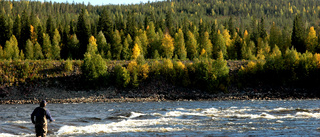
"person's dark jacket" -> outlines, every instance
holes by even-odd
[[[31,119],[33,124],[34,124],[38,121],[37,120],[42,120],[45,115],[47,120],[48,119],[50,119],[48,120],[53,121],[53,118],[51,116],[49,111],[43,107],[37,107],[33,112],[31,115]],[[36,121],[34,118],[34,117],[36,117]]]

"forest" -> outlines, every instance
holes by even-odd
[[[60,61],[72,71],[76,61],[81,68],[85,81],[98,81],[104,80],[119,87],[138,86],[140,82],[146,79],[162,77],[177,85],[196,87],[211,91],[216,89],[225,90],[232,81],[236,81],[239,87],[256,84],[261,82],[273,85],[284,85],[315,86],[319,81],[320,67],[320,39],[319,35],[320,29],[320,0],[267,0],[172,0],[126,5],[112,5],[94,6],[89,3],[65,3],[30,1],[23,0],[19,1],[3,0],[0,4],[0,59],[3,60],[1,74],[8,77],[1,78],[1,83],[12,83],[36,76],[29,70],[24,74],[6,73],[13,70],[5,70],[12,64],[16,64],[20,69],[33,67],[40,62]],[[236,77],[230,76],[227,61],[244,60],[250,62],[241,67]],[[125,60],[130,62],[114,65],[108,65],[109,60]]]

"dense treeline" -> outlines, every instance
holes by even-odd
[[[211,1],[201,0],[171,0],[173,1],[158,2],[133,5],[117,5],[95,6],[76,3],[62,3],[23,1],[0,1],[0,59],[14,61],[4,61],[0,65],[4,66],[0,71],[3,76],[0,80],[2,85],[9,86],[16,82],[23,82],[27,79],[40,79],[48,74],[48,70],[52,69],[50,63],[57,63],[66,67],[57,69],[67,73],[73,71],[73,65],[81,66],[82,81],[89,85],[97,86],[110,84],[119,87],[136,87],[142,82],[148,79],[162,78],[171,83],[186,87],[194,87],[211,91],[218,89],[226,90],[230,81],[236,82],[240,85],[247,85],[261,83],[277,84],[284,85],[288,84],[305,83],[316,85],[319,81],[318,77],[320,68],[320,41],[319,32],[320,2],[316,0],[291,0],[277,1],[245,0],[241,1],[235,0],[215,0]],[[239,71],[238,77],[230,77],[226,60],[253,60]],[[111,66],[105,60],[131,60],[127,65],[121,64]],[[70,59],[71,60],[58,62],[52,61],[61,59]],[[82,60],[75,64],[70,62],[78,59]],[[144,59],[154,59],[148,63]],[[187,63],[180,62],[186,60],[192,60]],[[56,74],[62,76],[64,72]],[[39,62],[33,60],[45,60]]]
[[[319,1],[314,0],[256,1],[246,0],[242,1],[232,0],[223,1],[217,0],[212,1],[200,0],[174,0],[163,2],[159,2],[131,5],[115,5],[97,6],[74,3],[61,3],[26,1],[1,1],[0,24],[0,59],[83,59],[91,36],[95,37],[99,54],[105,59],[128,60],[133,59],[140,55],[150,59],[167,58],[187,59],[202,58],[217,58],[217,53],[222,51],[225,59],[246,59],[253,60],[266,58],[276,46],[283,53],[292,47],[302,53],[307,50],[312,53],[319,52],[318,44],[319,38],[317,33],[320,11]]]

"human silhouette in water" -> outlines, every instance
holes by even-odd
[[[33,124],[35,124],[35,128],[36,134],[37,137],[45,137],[47,133],[47,119],[49,119],[52,123],[52,121],[56,121],[51,117],[49,110],[48,110],[45,108],[47,103],[46,102],[45,100],[44,100],[40,102],[40,107],[35,108],[31,115],[31,119]],[[36,117],[36,119],[33,118]]]

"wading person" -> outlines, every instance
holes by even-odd
[[[51,122],[54,121],[55,121],[51,116],[49,111],[45,108],[47,103],[46,102],[45,100],[44,100],[40,102],[40,107],[35,108],[35,109],[31,115],[31,119],[33,124],[35,124],[35,128],[36,134],[37,137],[45,137],[47,133],[47,120],[48,118]],[[36,119],[33,118],[36,117]]]

